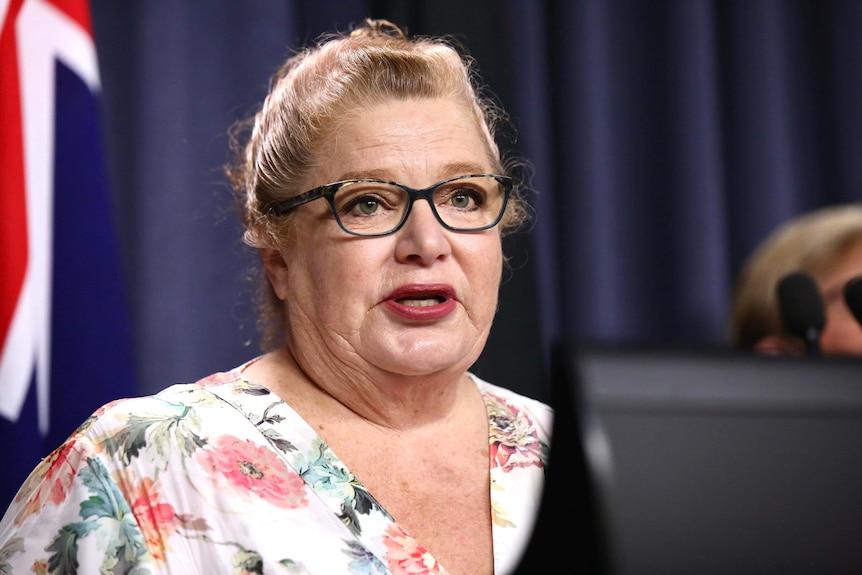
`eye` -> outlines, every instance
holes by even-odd
[[[384,212],[399,211],[405,202],[403,198],[403,190],[378,182],[360,182],[347,185],[340,189],[334,198],[339,213],[342,217],[361,218],[376,216]]]
[[[442,190],[438,204],[442,207],[468,211],[478,209],[486,202],[486,195],[483,190],[469,186],[459,185],[460,186]]]
[[[355,198],[343,207],[346,213],[357,213],[357,215],[373,215],[380,207],[380,203],[378,199],[370,195]]]
[[[477,197],[476,193],[467,189],[460,189],[453,193],[449,201],[453,207],[461,209],[468,209],[475,203],[481,203],[481,197]]]

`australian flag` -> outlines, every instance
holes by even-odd
[[[0,237],[0,498],[0,516],[32,468],[103,403],[136,393],[128,313],[103,156],[99,110],[100,80],[88,0],[0,0]]]

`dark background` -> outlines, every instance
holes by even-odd
[[[255,256],[241,244],[231,195],[220,167],[228,158],[227,127],[254,111],[266,93],[268,79],[291,49],[327,31],[343,30],[367,16],[389,18],[415,34],[453,34],[469,48],[487,82],[512,115],[520,134],[513,147],[534,164],[535,228],[506,245],[514,266],[502,285],[499,314],[487,348],[474,370],[489,381],[547,400],[546,364],[551,346],[561,339],[724,344],[732,282],[745,257],[778,223],[817,206],[859,200],[862,181],[862,1],[747,0],[607,1],[474,0],[328,1],[155,0],[122,2],[91,0],[101,72],[106,150],[134,332],[134,356],[143,393],[235,366],[259,353],[245,272]]]

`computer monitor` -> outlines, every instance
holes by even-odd
[[[581,572],[621,575],[661,574],[862,573],[862,359],[768,357],[719,349],[664,348],[655,346],[562,344],[554,352],[552,404],[557,408],[543,508],[519,573],[529,573],[540,557],[566,557],[578,563]]]

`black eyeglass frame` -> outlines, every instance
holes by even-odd
[[[393,181],[370,178],[361,178],[337,181],[320,186],[283,201],[273,204],[268,209],[266,213],[277,216],[283,216],[299,206],[324,197],[328,202],[332,213],[340,228],[348,234],[361,237],[378,237],[392,234],[401,229],[411,213],[414,202],[421,198],[428,202],[436,219],[445,229],[456,232],[477,232],[486,230],[494,227],[501,221],[506,209],[511,192],[514,186],[514,179],[509,176],[493,174],[468,174],[447,179],[424,189],[416,189]],[[408,195],[409,203],[399,223],[392,229],[385,232],[368,234],[355,232],[346,228],[339,217],[337,208],[334,201],[335,195],[343,186],[355,183],[379,183],[395,186],[405,191]],[[433,201],[433,194],[440,187],[455,181],[479,177],[487,177],[495,179],[500,185],[503,191],[503,196],[500,212],[495,220],[484,226],[473,228],[455,228],[446,223],[438,213]]]

